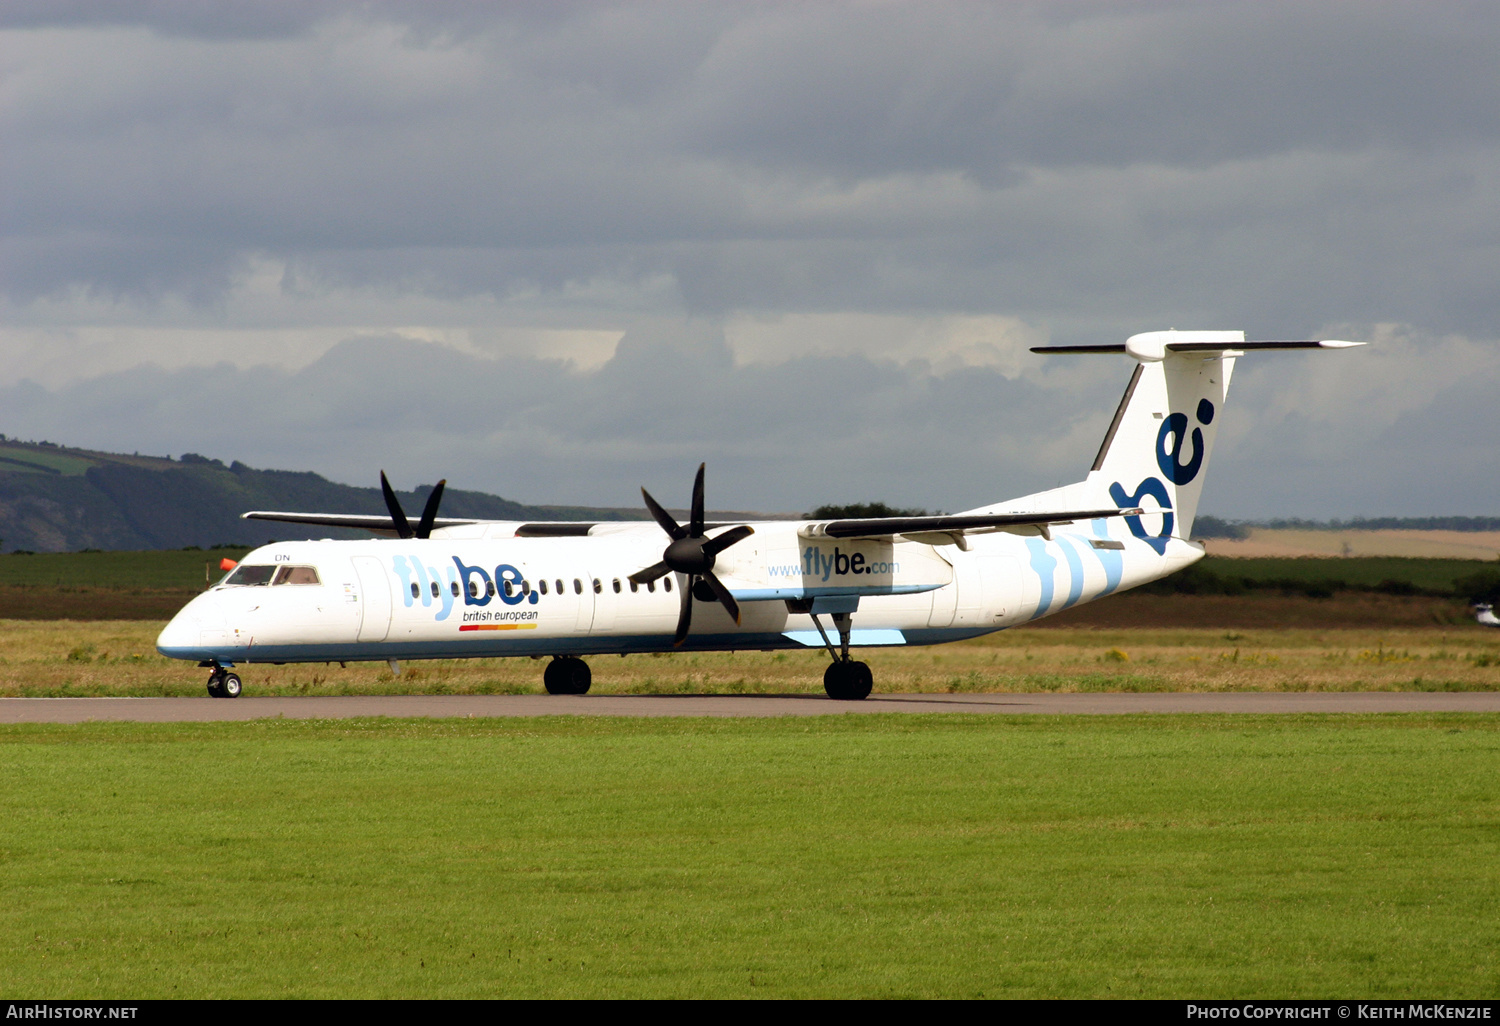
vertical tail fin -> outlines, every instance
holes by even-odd
[[[1249,350],[1347,349],[1366,343],[1340,340],[1306,340],[1246,341],[1242,331],[1169,331],[1140,333],[1119,344],[1043,346],[1031,349],[1038,353],[1126,353],[1138,363],[1085,484],[1086,501],[1113,501],[1118,507],[1142,507],[1147,513],[1126,519],[1132,533],[1163,553],[1169,537],[1189,538],[1236,357]],[[1141,524],[1148,517],[1154,533]]]
[[[1189,538],[1235,360],[1219,351],[1171,354],[1158,361],[1139,362],[1088,478],[1121,507],[1160,508],[1163,522],[1155,538],[1164,547],[1167,536]],[[1132,532],[1147,538],[1137,518],[1130,518]]]

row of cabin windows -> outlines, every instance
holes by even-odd
[[[298,585],[319,585],[320,581],[316,568],[309,566],[297,566],[241,565],[223,583],[230,586]],[[515,596],[517,589],[516,582],[504,579],[500,584],[507,597]],[[551,582],[556,594],[565,594],[566,588],[563,578]],[[573,578],[572,589],[575,594],[584,594],[583,579]],[[479,598],[478,583],[471,579],[468,584],[469,597]],[[519,582],[519,594],[529,595],[532,583],[524,579]],[[623,592],[622,580],[614,577],[611,582],[612,591],[618,595]],[[543,579],[537,582],[537,590],[544,595],[549,594],[549,581]],[[663,590],[669,593],[673,590],[673,579],[669,576],[661,580]],[[592,578],[592,589],[595,594],[602,594],[603,588],[602,580]],[[433,580],[430,584],[431,597],[436,598],[440,595],[440,584]],[[496,593],[495,583],[487,581],[485,586],[486,596],[493,597]],[[420,585],[412,581],[410,587],[412,598],[421,597]],[[459,583],[450,581],[451,594],[456,598],[460,595]],[[637,593],[640,587],[636,582],[627,580],[631,593]],[[656,592],[656,581],[645,583],[646,591]]]
[[[507,597],[514,596],[518,590],[521,595],[529,595],[532,584],[523,578],[518,587],[514,581],[506,579],[501,582],[501,588]],[[468,593],[471,598],[479,598],[479,586],[472,578],[468,583]],[[566,588],[563,579],[556,579],[552,583],[556,594],[565,594]],[[572,582],[572,589],[575,594],[583,594],[584,586],[581,579],[575,578]],[[537,582],[537,590],[544,595],[549,594],[549,583],[545,578]],[[592,579],[592,589],[595,594],[601,594],[604,588],[601,579]],[[497,593],[493,581],[486,581],[485,596],[492,597]],[[668,577],[662,580],[663,590],[669,593],[673,590],[672,578]],[[612,590],[618,594],[623,591],[621,579],[615,578],[612,582]],[[410,584],[412,598],[420,598],[420,587],[415,581]],[[434,580],[430,584],[431,594],[435,599],[440,593],[440,585]],[[450,583],[451,594],[456,598],[460,595],[459,584],[455,581]],[[640,586],[635,581],[628,581],[631,593],[638,592]],[[656,582],[652,581],[645,584],[647,592],[656,592]]]

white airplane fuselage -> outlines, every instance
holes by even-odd
[[[217,585],[189,603],[162,632],[157,648],[168,657],[223,664],[562,655],[636,652],[819,648],[823,643],[810,613],[850,613],[851,647],[931,644],[970,638],[1016,625],[1165,576],[1203,557],[1202,546],[1176,538],[1138,538],[1119,517],[1053,528],[1050,539],[999,532],[968,537],[968,552],[950,544],[803,537],[796,522],[755,522],[755,534],[722,554],[715,569],[743,609],[738,627],[715,601],[695,601],[693,629],[681,646],[673,646],[683,577],[675,573],[650,585],[632,586],[627,577],[660,558],[664,536],[654,523],[601,525],[582,539],[497,537],[514,531],[514,524],[453,531],[488,536],[277,543],[255,549],[240,566],[311,567],[318,584]]]
[[[1170,331],[1139,334],[1116,346],[1038,347],[1037,352],[1120,352],[1137,363],[1087,478],[1073,484],[954,515],[729,524],[688,532],[644,494],[655,521],[569,525],[437,519],[441,483],[433,488],[417,528],[412,528],[382,475],[389,517],[252,511],[246,517],[408,534],[405,540],[287,542],[255,549],[226,580],[189,603],[160,635],[162,654],[216,666],[211,692],[234,663],[554,656],[558,687],[588,689],[587,671],[574,656],[614,653],[823,647],[838,635],[828,693],[869,694],[868,666],[850,660],[843,647],[940,644],[1005,629],[1166,576],[1203,557],[1203,546],[1188,541],[1236,359],[1253,349],[1350,348],[1342,341],[1246,341],[1239,331]],[[703,467],[694,483],[694,524],[702,525]],[[680,605],[688,573],[708,592]]]

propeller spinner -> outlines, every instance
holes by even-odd
[[[412,527],[401,506],[383,470],[380,475],[382,491],[396,531],[399,537],[403,539],[413,538],[424,539],[429,538],[435,522],[436,516],[446,482],[445,479],[439,481],[428,496],[422,515],[416,527]]]
[[[661,561],[631,575],[629,579],[636,584],[644,584],[674,572],[688,576],[687,586],[680,589],[681,609],[673,645],[680,646],[689,633],[694,592],[700,582],[706,585],[738,626],[741,618],[739,606],[733,596],[713,572],[717,554],[754,533],[750,526],[740,525],[711,538],[704,538],[704,464],[699,465],[693,488],[690,523],[685,529],[642,487],[642,495],[654,519],[672,539],[665,550]]]

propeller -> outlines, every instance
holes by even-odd
[[[664,551],[661,561],[631,575],[629,580],[636,584],[645,584],[674,572],[687,575],[687,586],[680,589],[681,610],[674,640],[674,646],[681,646],[690,629],[694,593],[704,584],[711,594],[698,596],[703,601],[718,600],[738,626],[741,619],[738,603],[713,571],[717,555],[755,532],[747,525],[740,525],[711,538],[704,538],[704,464],[700,464],[694,482],[689,526],[684,528],[642,487],[642,495],[652,516],[672,540]]]
[[[437,512],[446,483],[445,479],[439,481],[428,496],[422,515],[416,527],[412,527],[391,486],[383,469],[380,475],[382,491],[395,528],[399,537],[405,539],[415,537],[421,539],[429,538],[435,522]]]

